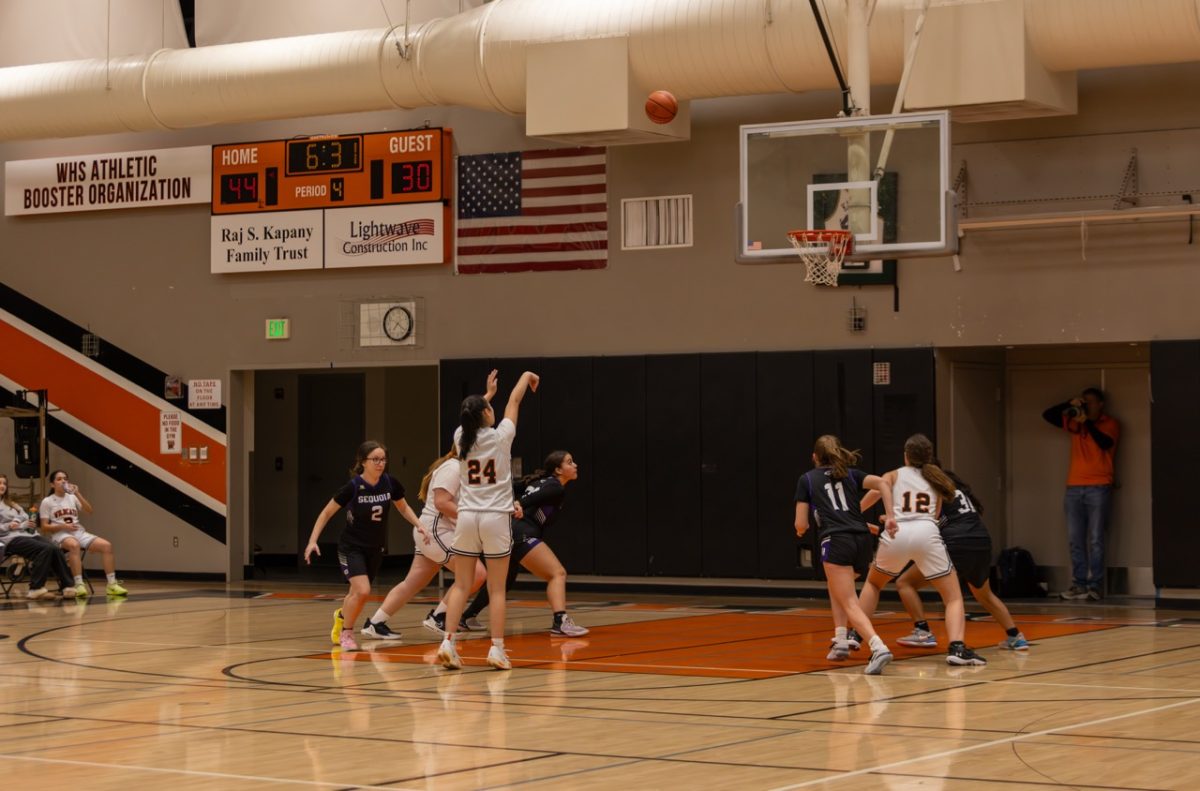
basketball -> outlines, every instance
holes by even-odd
[[[667,124],[674,119],[678,111],[678,103],[674,95],[664,90],[656,90],[649,94],[645,106],[646,115],[653,122],[659,124]]]

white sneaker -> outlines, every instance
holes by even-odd
[[[840,642],[835,639],[827,656],[827,660],[835,660],[837,661],[849,659],[849,647],[845,642]]]
[[[560,636],[577,637],[586,635],[590,632],[587,628],[580,626],[573,621],[569,615],[564,615],[559,624],[551,628],[551,634]]]
[[[489,665],[498,670],[511,670],[512,665],[504,649],[497,645],[493,644],[489,651],[487,659]]]
[[[439,648],[437,654],[437,659],[446,669],[461,669],[462,665],[462,660],[458,653],[454,644],[450,639],[444,639]],[[489,653],[489,662],[492,656]]]
[[[874,652],[868,664],[864,670],[865,675],[878,675],[882,674],[883,668],[892,661],[893,656],[886,647]]]
[[[55,594],[44,587],[36,589],[30,589],[27,594],[27,598],[33,600],[38,600],[55,598]]]

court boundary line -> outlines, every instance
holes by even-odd
[[[299,785],[320,788],[335,788],[340,789],[360,787],[360,784],[294,779],[193,770],[163,768],[131,764],[107,763],[66,759],[56,759],[32,756],[0,754],[0,760],[10,760],[105,769],[120,769],[161,774],[181,775],[256,782]],[[418,791],[414,787],[371,785],[370,788],[382,791]]]
[[[895,768],[929,760],[935,760],[978,750],[1083,728],[1150,714],[1199,703],[1200,697],[1194,697],[1190,699],[1152,708],[1021,734],[963,747],[845,772],[838,773],[828,777],[815,779],[795,784],[773,788],[769,791],[787,791],[869,774],[882,773]]]

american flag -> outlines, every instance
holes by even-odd
[[[552,271],[605,268],[607,260],[606,154],[604,148],[571,148],[463,156],[459,157],[458,182],[457,268],[460,273]]]

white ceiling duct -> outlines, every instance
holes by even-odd
[[[834,79],[807,0],[497,0],[464,13],[411,27],[405,43],[402,28],[333,33],[178,50],[162,50],[147,57],[53,63],[0,69],[0,139],[42,138],[196,126],[435,105],[456,105],[522,114],[526,106],[526,51],[529,44],[617,36],[629,37],[629,72],[641,84],[665,87],[682,99],[801,91],[833,87]],[[1026,36],[1045,68],[1056,71],[1195,60],[1200,52],[1200,0],[1024,0]],[[872,81],[890,85],[899,79],[906,40],[905,10],[910,0],[878,0],[870,32]],[[827,2],[831,34],[845,53],[845,3]]]

